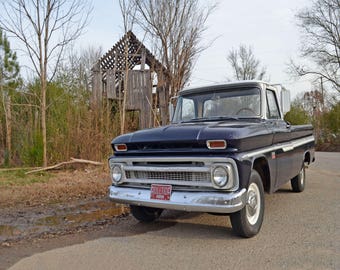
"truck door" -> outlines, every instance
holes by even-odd
[[[277,99],[276,94],[273,90],[268,89],[266,90],[267,106],[267,110],[268,128],[272,129],[273,137],[273,145],[285,142],[290,140],[290,136],[291,132],[290,126],[283,120],[280,112]],[[292,169],[292,159],[289,152],[284,152],[281,148],[272,152],[271,156],[275,160],[274,164],[276,164],[276,172],[273,171],[272,173],[276,174],[274,184],[275,189],[282,185],[284,183],[291,178],[290,173]]]

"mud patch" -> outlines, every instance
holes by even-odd
[[[37,220],[36,225],[41,226],[57,226],[62,224],[66,225],[69,224],[73,224],[77,225],[85,223],[97,222],[104,219],[104,220],[123,215],[128,213],[128,210],[123,207],[112,206],[112,207],[107,209],[89,210],[85,212],[76,211],[79,213],[73,213],[64,215],[52,216],[48,216]]]
[[[76,231],[80,231],[90,227],[101,226],[111,223],[115,217],[124,216],[129,213],[129,209],[122,205],[115,204],[106,199],[100,199],[63,204],[34,207],[28,207],[24,209],[17,210],[13,208],[4,209],[0,210],[1,221],[0,226],[0,244],[18,241],[24,239],[36,238],[45,235],[52,234],[61,235]]]
[[[14,236],[16,231],[20,232],[13,226],[9,225],[0,225],[0,236],[7,237]]]

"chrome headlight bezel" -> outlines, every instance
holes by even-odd
[[[116,185],[123,182],[125,178],[124,165],[124,164],[119,163],[115,163],[111,158],[109,161],[110,173],[111,179],[113,184]]]
[[[121,166],[117,165],[116,165],[112,168],[111,173],[112,181],[116,183],[118,183],[122,180],[123,172]]]
[[[231,164],[214,164],[214,165],[211,170],[211,181],[214,187],[218,189],[229,189],[234,188],[234,180],[233,169]]]

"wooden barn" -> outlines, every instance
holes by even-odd
[[[162,124],[168,123],[168,102],[169,98],[166,84],[164,78],[166,73],[163,66],[143,44],[136,37],[130,30],[106,53],[97,62],[92,69],[92,104],[100,107],[104,99],[117,101],[122,104],[125,103],[125,111],[139,111],[139,129],[148,128]]]

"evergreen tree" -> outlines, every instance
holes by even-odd
[[[12,152],[11,133],[12,128],[11,117],[11,98],[16,88],[19,84],[21,80],[19,76],[19,65],[17,61],[16,53],[11,50],[9,41],[4,33],[0,27],[0,101],[2,106],[0,108],[0,149],[5,149],[5,151],[0,151],[0,160],[3,158],[5,165],[9,165],[11,161]]]
[[[9,91],[9,90],[13,90],[13,86],[14,88],[19,82],[19,65],[17,61],[17,57],[16,53],[11,50],[9,41],[8,40],[5,34],[0,27],[0,80],[2,91],[7,91],[7,95]]]

